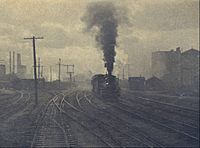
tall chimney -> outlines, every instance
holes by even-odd
[[[18,74],[21,64],[21,54],[17,53],[17,72]]]
[[[11,57],[12,59],[11,55],[11,51],[9,51],[9,71],[10,75],[12,72],[12,68]]]
[[[15,72],[15,51],[13,51],[13,75]]]
[[[21,65],[21,54],[19,52],[17,55],[17,65]]]

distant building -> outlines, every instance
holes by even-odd
[[[164,82],[158,78],[154,76],[146,80],[146,90],[157,91],[165,90],[166,88],[166,86]]]
[[[24,65],[18,65],[17,68],[17,76],[20,78],[25,78],[26,76],[26,66]]]
[[[6,66],[2,64],[0,64],[0,77],[4,77],[6,74]]]
[[[152,74],[160,79],[170,88],[191,87],[197,86],[196,82],[199,82],[199,75],[198,77],[199,71],[199,51],[194,49],[191,49],[181,53],[180,48],[179,46],[174,52],[174,50],[168,51],[161,51],[153,52],[152,55]]]
[[[152,55],[152,75],[153,75],[158,78],[162,80],[170,87],[179,87],[181,78],[180,80],[181,71],[180,67],[181,63],[181,53],[180,48],[178,48],[174,51],[175,50],[167,51],[161,51],[153,52]]]
[[[21,64],[21,54],[18,53],[17,56],[17,76],[20,78],[24,79],[26,76],[26,66]]]
[[[199,86],[199,53],[200,53],[199,51],[194,49],[189,49],[191,50],[188,50],[182,53],[181,60],[181,84],[183,87],[192,88],[190,89],[198,88]]]
[[[145,78],[143,77],[129,77],[128,81],[129,83],[129,88],[132,90],[139,90],[143,91],[145,88]]]

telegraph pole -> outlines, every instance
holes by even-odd
[[[128,79],[130,76],[130,64],[127,64],[128,68]]]
[[[67,68],[67,73],[69,76],[71,84],[72,83],[72,79],[74,75],[74,69],[75,65],[73,64],[66,64],[68,65],[64,64],[60,64],[63,66],[66,66]],[[69,71],[70,67],[72,67],[71,72],[70,69]],[[75,81],[75,79],[73,79],[74,83]]]
[[[52,82],[52,66],[50,66],[50,82]]]
[[[34,67],[34,72],[35,86],[35,104],[37,107],[38,103],[38,96],[37,81],[37,73],[36,64],[37,64],[36,60],[36,56],[35,41],[37,39],[43,39],[43,37],[36,37],[34,36],[30,38],[23,38],[26,40],[32,40],[33,44],[33,53]]]
[[[60,87],[61,75],[61,58],[59,58],[59,64],[58,62],[59,68],[58,75],[59,85],[59,89]]]
[[[125,80],[125,75],[124,68],[124,64],[123,67],[123,75],[122,73],[123,77],[123,80]]]
[[[9,71],[11,75],[12,71],[12,67],[11,64],[12,66],[11,60],[12,56],[11,58],[11,51],[9,51]]]
[[[13,74],[15,74],[15,51],[13,51]]]
[[[61,79],[61,59],[59,57],[59,61],[58,66],[59,66],[58,77],[59,83]]]
[[[74,75],[74,67],[75,67],[73,63],[72,65],[66,64],[68,65],[62,64],[63,66],[67,66],[67,74],[69,74],[71,84],[72,82],[72,78]],[[69,67],[72,67],[72,71],[69,71]],[[75,82],[75,79],[74,80]]]
[[[43,78],[43,74],[44,66],[42,64],[41,69],[41,78]]]
[[[37,65],[38,69],[38,79],[40,79],[40,57],[38,57],[38,67]]]

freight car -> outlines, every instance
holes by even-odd
[[[116,97],[120,96],[120,91],[119,84],[117,78],[113,75],[109,75],[97,74],[99,75],[94,75],[92,78],[91,83],[93,88],[92,89],[93,93],[98,96],[103,97]]]

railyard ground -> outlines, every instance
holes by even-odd
[[[127,90],[122,90],[120,98],[105,98],[101,99],[95,96],[91,93],[90,89],[85,87],[86,88],[75,88],[67,90],[57,91],[49,91],[47,90],[39,91],[38,106],[35,105],[33,92],[27,91],[5,90],[0,90],[0,147],[11,147],[15,146],[19,147],[42,146],[90,146],[94,147],[103,146],[129,146],[136,147],[157,146],[186,147],[199,147],[199,97],[181,97],[156,94],[140,94]],[[62,137],[57,140],[56,137]]]

